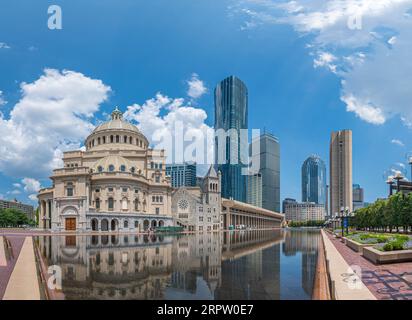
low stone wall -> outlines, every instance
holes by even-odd
[[[363,248],[363,256],[367,259],[375,264],[398,263],[403,262],[412,262],[412,250],[408,250],[390,251],[386,252],[378,250],[372,247]]]
[[[345,238],[346,246],[347,246],[356,252],[358,252],[363,253],[363,249],[366,247],[371,247],[375,244],[363,244],[347,238]]]

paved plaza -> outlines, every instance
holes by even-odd
[[[354,251],[348,247],[340,239],[334,238],[331,234],[326,233],[328,237],[347,263],[350,265],[357,265],[361,267],[362,271],[362,280],[363,282],[378,300],[412,300],[412,262],[404,263],[399,263],[383,265],[375,265],[366,259],[359,253]]]

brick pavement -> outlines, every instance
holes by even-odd
[[[7,250],[6,256],[7,256],[6,266],[0,266],[0,300],[3,299],[4,294],[11,275],[14,268],[17,260],[19,256],[21,249],[25,239],[24,235],[20,236],[3,237],[3,242],[6,243],[6,238],[10,245],[10,250],[4,249],[5,251]]]
[[[345,245],[340,239],[334,238],[331,234],[327,233],[327,235],[346,262],[350,265],[357,265],[361,267],[362,271],[362,281],[375,296],[378,300],[412,300],[412,262],[381,265],[376,265],[366,259],[359,253],[354,251]]]

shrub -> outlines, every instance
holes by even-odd
[[[407,242],[400,240],[393,240],[391,241],[390,241],[383,246],[383,250],[386,251],[390,251],[403,250],[404,248],[404,244]]]

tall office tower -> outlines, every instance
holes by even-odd
[[[351,212],[353,208],[352,198],[353,200],[352,187],[352,130],[343,130],[341,131],[332,132],[330,144],[330,213],[332,216],[341,215],[341,208],[348,208]]]
[[[318,204],[322,204],[326,206],[326,167],[324,161],[318,156],[312,155],[303,162],[302,169],[302,202],[312,202]]]
[[[271,211],[280,212],[280,146],[278,138],[269,133],[263,133],[260,137],[253,139],[249,147],[249,152],[251,156],[252,163],[259,163],[259,173],[261,173],[262,179],[262,207]],[[258,148],[254,147],[254,144],[257,144]]]
[[[195,187],[197,182],[196,178],[197,172],[196,167],[196,163],[192,162],[188,162],[181,164],[166,164],[166,175],[171,178],[171,183],[172,187],[177,188],[182,186]]]
[[[261,173],[255,173],[257,174],[252,174],[247,176],[247,197],[246,202],[250,204],[258,207],[262,207],[262,177]]]
[[[237,200],[242,202],[246,202],[246,172],[242,172],[242,168],[246,168],[248,156],[248,146],[247,139],[241,139],[241,134],[240,129],[248,129],[248,93],[246,85],[239,79],[234,76],[230,76],[219,83],[215,90],[215,122],[214,127],[217,134],[215,144],[215,162],[222,175],[222,197]]]
[[[356,210],[365,206],[364,199],[364,189],[358,184],[353,184],[353,210]]]

